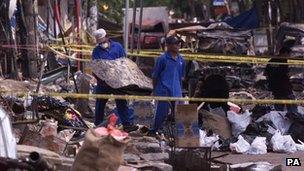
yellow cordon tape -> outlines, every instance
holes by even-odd
[[[89,94],[67,93],[43,93],[15,92],[1,92],[6,93],[14,94],[20,96],[48,96],[52,97],[73,98],[82,98],[89,99],[87,98],[108,99],[114,99],[135,100],[139,100],[148,101],[152,100],[165,101],[186,101],[209,102],[231,102],[239,104],[304,104],[304,100],[292,100],[286,99],[282,100],[266,99],[256,99],[252,100],[244,99],[230,99],[208,98],[180,98],[174,97],[152,96],[146,96],[124,95],[119,95],[97,94]],[[181,54],[185,56],[185,59],[194,60],[205,62],[215,62],[238,63],[243,63],[266,64],[270,64],[293,65],[304,65],[304,61],[294,60],[288,60],[288,64],[284,63],[268,62],[269,58],[264,58],[248,56],[249,57],[229,56],[210,55],[194,54]],[[60,52],[56,49],[62,50],[63,46],[46,46],[46,48],[57,54],[62,57],[84,62],[90,62],[92,59],[82,59],[67,55]],[[148,52],[146,51],[139,54],[133,53],[128,54],[128,56],[145,57],[152,58],[156,58],[161,54],[157,52]],[[90,48],[93,46],[85,45],[66,45],[66,47],[75,47]],[[83,52],[91,54],[91,50],[86,50],[72,49],[68,49],[76,52]],[[234,60],[239,59],[239,62]]]
[[[195,56],[185,56],[183,57],[187,60],[194,60],[202,62],[215,62],[234,63],[238,63],[257,64],[264,64],[283,65],[304,65],[304,61],[292,60],[288,60],[288,63],[270,62],[267,61],[270,59],[265,60],[261,59],[248,57],[247,59],[242,58],[238,58],[238,61],[234,59],[224,58],[226,56],[219,56],[220,59],[216,58],[213,57],[215,56],[208,56],[206,55],[205,57]],[[156,58],[159,56],[146,54],[139,53],[141,54],[132,53],[134,54],[128,54],[128,56],[141,57]]]
[[[48,49],[61,57],[62,57],[78,61],[86,62],[90,62],[92,60],[90,59],[84,59],[75,57],[72,55],[70,56],[60,52],[56,50],[50,46],[46,46],[47,49],[48,47]]]
[[[184,56],[207,57],[214,57],[218,58],[218,57],[227,59],[228,58],[249,58],[247,57],[254,58],[268,60],[271,58],[273,58],[276,56],[259,56],[241,55],[237,55],[239,56],[233,55],[227,55],[213,54],[215,55],[207,54],[203,54],[195,53],[189,52],[191,53],[182,53],[180,54]],[[95,46],[89,45],[75,45],[77,44],[63,45],[51,44],[52,47],[56,48],[69,47],[74,49],[72,50],[79,50],[82,48],[86,48],[90,50],[93,50]],[[164,52],[158,49],[145,49],[140,51],[140,53],[144,54],[156,55],[160,56],[159,55],[163,53]],[[286,59],[294,59],[296,58],[287,57],[287,56],[283,58]],[[180,51],[191,50],[189,49],[180,49]]]
[[[284,65],[304,65],[304,61],[303,60],[299,60],[289,59],[287,63],[271,62],[267,62],[271,59],[270,58],[260,57],[246,56],[248,57],[238,56],[234,56],[214,55],[192,54],[183,54],[183,53],[180,55],[184,56],[186,60],[194,60],[202,62],[217,62],[234,63],[238,63],[259,64],[263,64]],[[152,52],[144,51],[138,54],[136,53],[129,53],[128,56],[138,57],[155,58],[160,57],[158,56],[162,54],[158,52]],[[88,62],[92,60],[88,59],[82,59],[74,57],[69,57],[69,56],[59,52],[58,50],[62,50],[62,47],[58,46],[48,46],[53,52],[64,57],[79,61]],[[73,52],[87,54],[87,55],[91,55],[92,51],[87,49],[80,49],[70,48],[69,50]],[[70,47],[76,46],[77,45],[72,45]]]
[[[132,100],[136,100],[149,101],[153,100],[164,101],[187,101],[208,102],[232,102],[238,104],[304,104],[304,100],[292,100],[286,99],[282,100],[266,99],[255,99],[251,100],[245,99],[231,99],[209,98],[182,98],[176,97],[154,96],[147,96],[129,95],[125,95],[93,94],[89,94],[67,93],[43,93],[21,92],[16,92],[10,91],[12,92],[3,92],[0,94],[7,94],[19,96],[46,96],[55,97],[70,98],[87,99],[91,98],[102,99],[115,99]]]

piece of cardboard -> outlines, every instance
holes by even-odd
[[[199,133],[197,125],[198,115],[197,109],[197,105],[195,104],[189,104],[185,105],[177,105],[176,108],[176,115],[175,113],[176,121],[176,126],[177,130],[175,138],[176,140],[176,147],[183,148],[195,147],[199,147]]]
[[[202,116],[204,128],[205,128],[207,132],[210,130],[214,133],[225,139],[231,138],[232,137],[232,133],[230,123],[227,118],[210,112],[205,110],[201,110],[200,113]]]

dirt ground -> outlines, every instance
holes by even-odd
[[[304,171],[304,152],[297,152],[292,154],[278,153],[269,153],[262,155],[253,155],[237,154],[233,154],[229,153],[229,155],[224,157],[218,158],[217,160],[224,162],[235,164],[241,163],[252,162],[257,162],[261,161],[264,162],[268,162],[276,166],[276,165],[280,165],[284,166],[282,167],[284,171]],[[286,167],[286,158],[299,158],[302,165],[301,167]],[[212,152],[212,157],[219,156],[223,154],[225,154],[225,152]]]

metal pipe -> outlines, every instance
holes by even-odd
[[[277,25],[280,24],[281,20],[281,17],[280,12],[281,14],[279,3],[277,6]]]
[[[50,0],[48,0],[47,11],[47,28],[46,28],[48,35],[47,33],[48,40],[50,37],[49,31],[50,19],[49,21],[50,13],[49,15],[50,11],[50,8],[49,3],[50,5]]]
[[[29,120],[25,120],[13,122],[12,121],[12,125],[17,125],[30,124],[34,124],[39,122],[39,119],[33,119]]]
[[[75,0],[76,10],[76,20],[77,36],[77,44],[79,45],[81,44],[80,39],[80,29],[81,25],[80,12],[81,9],[80,8],[81,5],[80,0]],[[77,68],[78,70],[82,70],[81,62],[79,60],[77,63]],[[82,58],[82,54],[80,54],[82,53],[78,54],[78,58]]]
[[[37,20],[38,12],[38,0],[34,0],[36,1],[33,1],[33,7],[34,21],[35,25],[34,29],[35,33],[34,32],[35,36],[36,52],[36,59],[38,62],[39,58],[39,44],[38,29],[38,18]],[[37,76],[36,73],[35,75]]]
[[[141,38],[142,26],[143,10],[143,0],[140,0],[140,10],[139,23],[139,27],[137,39],[137,54],[141,53],[140,52],[141,46]],[[139,57],[137,57],[136,60],[136,64],[139,65]]]
[[[125,19],[124,23],[125,21],[124,26],[125,26],[124,31],[124,35],[125,33],[124,38],[124,45],[126,56],[128,52],[128,40],[129,30],[128,25],[129,5],[129,0],[126,0],[125,3],[125,18],[123,19]]]
[[[141,48],[141,43],[140,41],[141,37],[142,25],[143,11],[143,0],[140,0],[140,9],[139,24],[138,38],[137,41],[137,53],[139,53]]]
[[[132,25],[132,29],[131,44],[131,53],[133,53],[134,49],[134,36],[135,32],[134,34],[135,30],[136,16],[136,4],[137,0],[134,0],[133,5],[133,14]]]
[[[272,2],[268,1],[268,12],[269,24],[268,22],[269,26],[269,38],[270,48],[269,50],[270,54],[273,54],[274,47],[273,38],[272,22],[272,8],[271,3]]]
[[[39,153],[34,151],[35,152],[31,152],[29,156],[29,160],[28,158],[30,165],[32,165],[35,169],[36,170],[40,170],[51,171],[55,170],[54,167],[55,166],[50,165]]]
[[[55,9],[57,4],[57,0],[54,0],[53,3],[53,8],[54,6],[53,13],[53,27],[54,31],[53,29],[54,33],[54,37],[56,40],[57,36],[57,32],[56,17],[55,12],[56,10]]]

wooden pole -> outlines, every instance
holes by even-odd
[[[124,27],[125,25],[124,32],[124,45],[126,56],[128,53],[128,45],[129,29],[128,25],[129,5],[129,0],[125,0],[125,10]]]
[[[29,1],[31,0],[27,1],[22,1],[24,12],[25,23],[27,35],[26,39],[26,44],[33,45],[33,44],[37,44],[37,40],[35,32],[36,32],[37,28],[37,26],[35,20],[35,16],[38,6],[37,0]],[[28,75],[26,75],[26,77],[31,78],[37,78],[38,74],[37,65],[37,49],[34,50],[30,49],[31,50],[27,50],[28,71]]]

